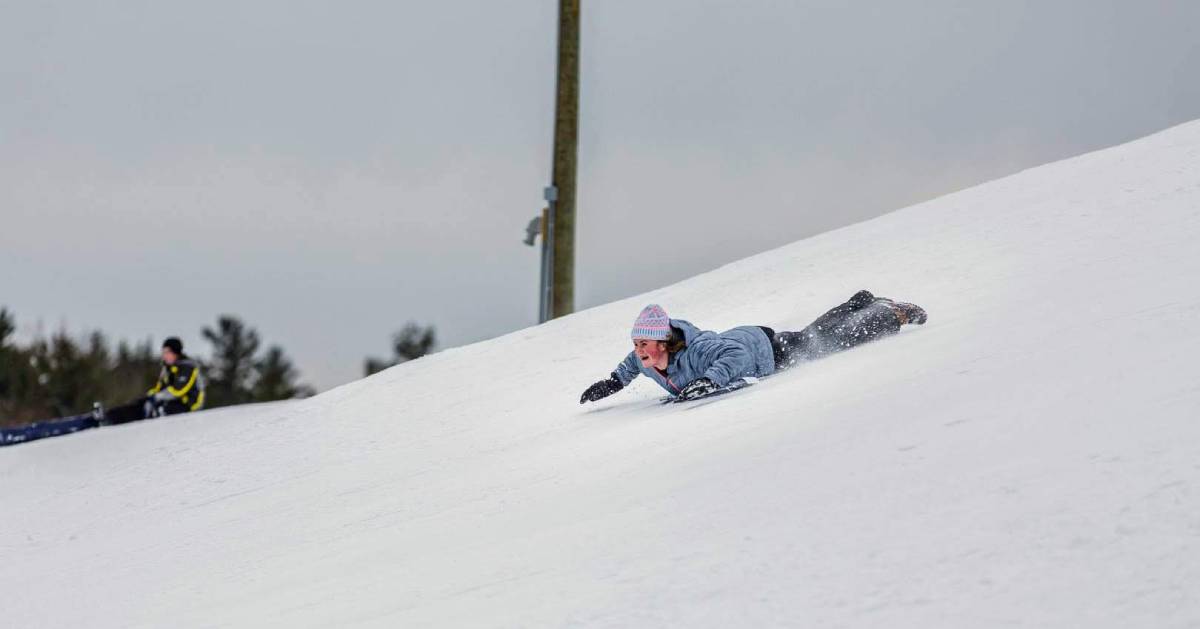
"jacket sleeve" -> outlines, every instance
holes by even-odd
[[[161,391],[163,387],[163,383],[167,378],[165,365],[160,371],[158,378],[155,383],[147,392],[147,396],[154,396]]]
[[[195,365],[178,365],[170,371],[169,384],[163,389],[161,380],[156,386],[159,390],[153,393],[158,400],[182,399],[188,396],[196,386],[199,375],[199,368]]]
[[[696,371],[701,372],[718,386],[723,387],[738,376],[752,370],[753,364],[753,356],[747,349],[737,342],[718,337],[712,340],[707,340],[692,347],[690,351],[696,351]]]
[[[640,374],[640,362],[634,352],[630,352],[624,360],[619,364],[613,373],[623,386],[627,386],[630,382]]]

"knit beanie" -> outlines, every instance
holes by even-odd
[[[183,352],[182,347],[182,343],[180,339],[176,337],[170,337],[163,341],[162,347],[171,349],[176,355],[182,355]]]
[[[668,340],[670,333],[670,320],[663,308],[656,304],[650,304],[643,309],[636,320],[632,329],[631,338],[636,339],[643,339],[663,341]]]

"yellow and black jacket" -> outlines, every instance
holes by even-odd
[[[194,411],[199,410],[203,407],[205,398],[205,382],[199,364],[185,356],[180,358],[172,365],[163,365],[158,380],[152,388],[148,391],[148,395],[156,398],[161,402],[172,402],[177,401],[188,411]]]

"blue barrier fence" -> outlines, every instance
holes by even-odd
[[[6,428],[0,429],[0,446],[11,445],[75,432],[96,427],[99,425],[93,415],[89,413],[36,423],[26,426],[15,428]]]

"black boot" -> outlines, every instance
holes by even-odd
[[[877,298],[869,291],[864,289],[857,292],[846,302],[848,303],[856,308],[862,308],[874,302]]]
[[[907,324],[923,325],[927,320],[927,314],[924,309],[914,304],[903,302],[899,302],[885,298],[877,298],[877,301],[887,304],[895,312],[897,317],[902,325]]]
[[[104,406],[99,402],[93,402],[92,417],[99,426],[107,426],[109,423],[106,417]]]

